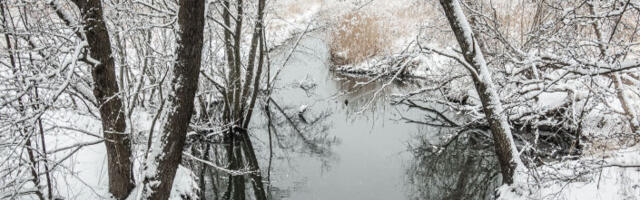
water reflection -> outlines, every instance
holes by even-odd
[[[422,119],[426,113],[402,105],[390,106],[392,95],[405,93],[424,86],[425,81],[414,79],[392,79],[348,76],[330,71],[325,41],[318,37],[312,37],[302,42],[302,46],[282,73],[279,89],[274,95],[272,104],[261,114],[263,120],[273,116],[271,128],[280,145],[272,164],[271,195],[275,199],[482,199],[489,196],[494,186],[490,184],[497,175],[490,148],[480,142],[473,142],[472,138],[463,136],[440,151],[434,153],[427,150],[434,138],[451,133],[444,129],[435,132],[429,127],[425,133],[425,125],[403,122],[402,117]],[[262,121],[259,126],[262,133],[268,132],[269,122]],[[407,141],[412,144],[411,151],[407,151]]]
[[[402,79],[390,80],[382,78],[344,76],[329,70],[327,45],[321,36],[313,35],[303,40],[275,83],[277,88],[271,97],[259,100],[249,131],[270,199],[310,199],[482,199],[490,196],[497,173],[492,156],[492,148],[469,135],[463,134],[444,148],[434,151],[432,145],[440,145],[439,136],[451,135],[453,130],[428,128],[423,124],[404,122],[402,118],[424,119],[426,114],[418,109],[411,109],[406,105],[390,105],[393,94],[405,93],[423,87],[424,81],[413,79]],[[229,179],[227,175],[210,169],[200,175],[206,183],[204,187],[207,199],[219,199],[228,187]],[[226,166],[224,145],[212,140],[195,146],[209,150],[209,160],[219,166]],[[272,74],[276,72],[281,58],[274,56]],[[252,194],[250,184],[246,184],[246,194]],[[407,141],[411,144],[408,152]]]
[[[277,81],[272,100],[262,103],[270,105],[259,115],[253,128],[254,134],[259,141],[268,141],[268,132],[272,132],[274,144],[273,157],[269,159],[268,148],[260,148],[263,159],[260,166],[271,166],[271,195],[275,199],[403,199],[405,195],[402,191],[402,164],[406,155],[406,143],[409,132],[417,130],[416,125],[408,125],[394,121],[396,111],[388,105],[389,96],[404,89],[397,81],[390,82],[384,79],[368,82],[372,79],[341,76],[330,71],[326,43],[321,36],[313,35],[303,40]],[[282,63],[276,56],[272,65],[276,69]],[[262,142],[262,147],[269,146]]]
[[[430,143],[434,139],[421,136],[416,137],[410,147],[413,157],[407,168],[407,183],[410,191],[408,195],[410,199],[445,199],[449,200],[466,199],[491,199],[492,192],[497,186],[499,174],[497,167],[497,161],[490,145],[482,143],[471,133],[464,133],[449,139],[445,142],[438,144]],[[436,130],[441,135],[448,135],[455,134],[452,129],[447,129],[441,128]]]

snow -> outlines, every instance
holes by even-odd
[[[170,194],[169,200],[181,200],[186,199],[182,197],[190,197],[190,199],[197,199],[199,190],[196,175],[190,170],[179,164],[176,174],[172,187],[172,190]],[[138,183],[137,186],[126,199],[129,200],[137,200],[142,199],[142,183]]]
[[[300,106],[298,110],[298,113],[303,113],[307,110],[308,106],[309,105],[304,104],[300,105]]]
[[[500,200],[522,200],[527,199],[519,192],[522,192],[517,189],[519,188],[515,188],[511,185],[505,185],[507,184],[500,186],[497,190],[497,192],[499,195],[497,199]]]
[[[640,198],[640,150],[639,146],[638,146],[607,152],[606,154],[600,153],[592,156],[584,157],[579,160],[555,162],[537,169],[542,174],[546,174],[546,181],[543,176],[539,185],[528,188],[535,192],[528,197],[532,199],[564,199],[568,200],[591,199],[597,200],[620,199],[636,199]],[[570,181],[549,180],[548,177],[565,177],[571,179]],[[616,165],[637,166],[635,167],[617,167],[612,165]]]
[[[57,173],[52,174],[55,181],[60,196],[75,199],[106,199],[109,197],[107,185],[108,185],[106,149],[103,143],[97,143],[99,144],[86,146],[81,148],[74,154],[56,169]],[[44,121],[46,127],[59,126],[70,127],[88,131],[94,133],[98,133],[102,130],[100,121],[94,118],[81,115],[70,111],[59,110],[45,115]],[[94,136],[72,131],[61,131],[57,134],[53,135],[46,135],[45,138],[49,151],[71,146],[80,143],[90,142],[97,140]],[[59,151],[49,155],[50,160],[59,160],[72,153],[75,148]]]
[[[566,102],[567,97],[568,99],[568,94],[566,93],[561,92],[557,92],[555,93],[542,93],[538,96],[538,100],[537,102],[539,107],[546,108],[555,108],[561,105]]]
[[[182,196],[188,196],[193,198],[198,196],[198,190],[199,192],[198,184],[196,181],[196,175],[190,170],[180,165],[177,170],[175,178],[173,184],[170,199],[175,200],[179,200],[183,199]]]
[[[444,59],[442,57],[426,56],[422,54],[414,53],[410,54],[400,54],[388,56],[376,57],[367,60],[360,63],[334,66],[332,69],[346,75],[357,76],[364,76],[375,77],[381,75],[385,75],[390,76],[399,70],[406,68],[402,74],[403,77],[422,78],[427,78],[432,68],[440,66]]]
[[[89,135],[81,132],[72,131],[68,130],[60,130],[56,135],[46,135],[49,155],[51,160],[59,160],[65,157],[75,150],[77,145],[87,144],[77,150],[77,152],[55,169],[56,172],[52,174],[54,179],[58,195],[70,199],[82,200],[87,199],[109,199],[107,165],[105,145],[93,135]],[[56,110],[44,116],[45,128],[56,126],[74,128],[101,135],[101,124],[99,120],[88,116],[81,115],[75,112],[66,110]],[[197,185],[195,175],[185,167],[179,165],[171,195],[171,200],[181,200],[180,195],[197,196]],[[132,136],[133,142],[146,146],[146,133],[149,129],[153,115],[142,110],[135,110],[133,117],[138,120],[133,120],[133,126],[136,133]],[[134,172],[137,181],[141,181],[141,172],[139,168],[141,159],[135,159]],[[143,148],[134,146],[134,157],[140,157],[144,154]],[[130,198],[139,191],[137,187]]]
[[[265,20],[266,25],[267,24],[265,33],[270,47],[276,47],[283,44],[294,36],[299,34],[309,29],[313,29],[317,27],[318,23],[317,19],[322,7],[321,2],[317,1],[306,2],[302,3],[297,1],[287,0],[283,1],[277,1],[266,4],[273,9],[277,9],[275,13],[267,13]],[[291,10],[294,5],[297,6],[295,10]],[[290,10],[284,10],[288,7]]]
[[[578,160],[564,161],[558,161],[529,170],[529,172],[520,177],[519,184],[507,185],[503,185],[496,189],[499,199],[510,200],[532,199],[541,200],[575,200],[590,199],[594,200],[627,199],[631,200],[640,198],[640,153],[640,146],[633,146],[635,147],[625,148],[583,157]]]

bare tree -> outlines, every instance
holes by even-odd
[[[261,200],[267,199],[262,175],[254,148],[249,134],[248,127],[260,93],[263,68],[268,64],[265,60],[267,49],[263,31],[264,27],[263,21],[266,4],[266,0],[258,0],[254,14],[247,13],[249,3],[242,1],[233,2],[225,0],[220,3],[222,21],[218,23],[223,33],[222,39],[224,47],[225,67],[221,76],[224,82],[219,84],[213,79],[207,78],[218,90],[221,94],[223,101],[222,123],[225,128],[223,141],[225,145],[226,156],[230,170],[241,170],[246,165],[252,173],[246,174],[229,174],[227,188],[222,198],[242,200],[246,198],[245,189],[246,177],[250,178],[255,198]],[[242,39],[247,34],[251,39],[247,45],[242,43]],[[245,26],[245,20],[254,20],[253,26]],[[241,52],[248,52],[248,56],[243,56]]]
[[[520,168],[524,167],[521,161],[511,133],[511,127],[508,122],[502,106],[501,102],[491,78],[491,73],[488,68],[482,52],[469,23],[466,18],[460,5],[457,0],[441,0],[440,2],[443,7],[446,16],[459,44],[464,60],[458,58],[457,61],[467,69],[471,75],[477,92],[482,103],[485,116],[488,122],[494,139],[495,147],[503,177],[503,182],[507,184],[514,184],[514,177]]]

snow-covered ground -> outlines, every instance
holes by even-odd
[[[108,191],[108,181],[106,148],[100,135],[92,135],[101,132],[101,122],[94,117],[81,115],[76,112],[65,110],[56,110],[44,115],[45,129],[56,128],[57,134],[45,136],[48,151],[58,150],[50,153],[49,159],[56,161],[65,160],[54,168],[53,178],[58,194],[65,199],[109,199],[110,195]],[[132,117],[133,121],[131,125],[134,154],[134,158],[142,158],[144,146],[153,116],[143,110],[137,110]],[[177,200],[182,199],[181,194],[193,197],[197,196],[195,177],[189,169],[179,166],[172,189],[171,199]],[[141,159],[135,159],[134,166],[134,176],[137,182],[141,180],[139,167],[141,163]],[[138,187],[128,199],[135,200]]]
[[[578,160],[557,161],[535,169],[534,175],[529,180],[531,193],[528,199],[556,199],[577,200],[584,199],[605,200],[616,199],[625,200],[640,199],[640,146],[633,147],[609,151],[583,157]]]

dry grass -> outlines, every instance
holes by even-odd
[[[403,44],[407,44],[409,40],[413,40],[419,33],[422,40],[432,44],[447,46],[454,44],[453,35],[448,32],[449,26],[442,13],[440,6],[435,2],[416,0],[375,1],[353,12],[357,6],[354,0],[278,0],[278,6],[274,6],[276,15],[286,19],[299,17],[310,9],[319,7],[319,14],[313,18],[320,21],[335,25],[329,35],[331,40],[330,45],[335,64],[354,64],[385,53],[403,50]],[[559,13],[545,6],[539,7],[536,1],[514,0],[516,1],[499,0],[501,1],[478,1],[468,5],[485,13],[489,13],[491,17],[496,17],[497,27],[502,35],[515,46],[523,45],[544,22],[552,21]],[[622,20],[621,27],[632,27],[620,31],[616,34],[616,38],[630,40],[634,35],[629,33],[637,22],[637,14],[626,14]],[[586,36],[591,35],[592,28],[586,24],[575,28],[575,32]],[[564,4],[570,5],[575,2],[568,1]]]
[[[623,135],[616,137],[590,137],[590,140],[588,148],[586,148],[583,154],[590,156],[607,156],[618,150],[628,148],[638,144],[638,138],[634,136]]]
[[[330,49],[333,63],[339,65],[354,64],[389,51],[391,47],[391,36],[388,29],[381,17],[376,16],[361,12],[348,13],[340,17],[336,27],[331,32],[331,38]]]
[[[405,49],[408,44],[415,39],[425,25],[443,24],[438,20],[444,16],[438,15],[438,5],[432,3],[416,0],[399,0],[394,2],[382,1],[376,1],[355,12],[333,15],[341,17],[328,17],[336,25],[330,34],[332,40],[330,44],[332,59],[335,65],[356,64],[374,57],[400,52]],[[433,36],[441,35],[443,34],[429,34]]]
[[[287,5],[285,10],[288,15],[296,15],[302,13],[304,11],[302,5],[299,3],[292,3]]]
[[[286,1],[280,1],[276,2],[276,5],[274,5],[276,15],[281,17],[285,19],[289,19],[294,18],[303,14],[307,11],[313,7],[318,5],[322,6],[322,0],[296,0],[290,1],[292,0],[288,0]]]

